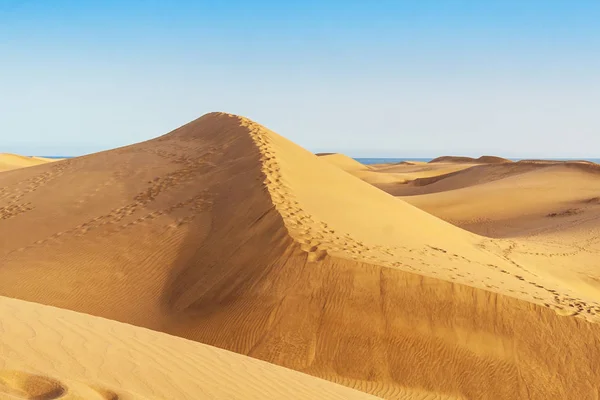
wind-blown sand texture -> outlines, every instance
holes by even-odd
[[[13,154],[5,153],[0,153],[0,172],[43,164],[50,162],[57,161],[56,159],[52,159],[39,157],[30,157]]]
[[[52,164],[0,174],[0,210],[4,210],[0,235],[0,294],[93,314],[181,336],[288,367],[390,399],[551,399],[596,398],[600,385],[600,331],[597,324],[600,299],[592,262],[586,279],[577,273],[557,274],[558,266],[570,268],[569,258],[597,259],[596,243],[573,255],[560,244],[541,244],[528,251],[529,241],[484,237],[462,229],[386,193],[246,118],[214,112],[153,141]],[[395,167],[422,168],[413,164]]]
[[[0,297],[0,350],[0,399],[80,400],[203,399],[340,399],[375,399],[375,397],[338,385],[258,360],[173,336],[96,317],[19,300]]]

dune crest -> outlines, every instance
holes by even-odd
[[[212,112],[157,139],[110,151],[0,175],[0,208],[7,210],[0,236],[0,294],[102,316],[206,343],[297,370],[389,399],[550,398],[585,398],[596,392],[600,376],[581,376],[580,370],[598,371],[600,333],[591,322],[600,314],[599,295],[591,284],[582,291],[578,281],[564,281],[547,272],[545,258],[515,253],[516,241],[491,239],[460,229],[378,189],[246,118]],[[565,351],[576,362],[564,363]]]

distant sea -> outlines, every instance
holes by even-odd
[[[37,157],[53,159],[59,159],[70,158],[74,158],[71,156],[37,156]]]
[[[361,163],[366,165],[377,164],[383,164],[398,163],[404,161],[418,161],[429,162],[434,158],[353,158],[357,161]]]
[[[429,162],[434,158],[353,158],[357,161],[365,165],[378,164],[398,163],[404,161],[416,161]],[[542,158],[548,160],[560,161],[577,160],[581,161],[582,160],[588,161],[600,164],[600,158],[582,158],[578,159],[562,158]],[[511,158],[512,161],[517,161],[522,160],[521,158]],[[535,159],[534,157],[527,159]]]

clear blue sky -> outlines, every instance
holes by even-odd
[[[357,157],[468,155],[494,154],[512,157],[600,157],[600,0],[441,1],[423,0],[265,1],[170,1],[0,0],[0,151],[44,155],[79,155],[141,141],[163,134],[209,111],[225,111],[248,116],[313,151],[340,151]]]

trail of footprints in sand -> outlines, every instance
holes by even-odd
[[[12,218],[20,214],[24,213],[33,209],[30,203],[22,203],[20,204],[11,204],[7,206],[0,207],[0,220],[4,220]]]
[[[413,257],[406,255],[415,251],[404,246],[389,247],[376,245],[369,246],[355,239],[349,234],[336,232],[324,222],[305,212],[295,198],[292,190],[283,183],[280,167],[277,162],[276,154],[273,150],[268,137],[261,126],[249,120],[238,117],[242,125],[247,127],[263,158],[263,172],[266,176],[265,182],[275,206],[283,218],[284,224],[290,233],[301,245],[301,249],[308,253],[308,260],[314,262],[323,260],[327,254],[338,253],[357,261],[377,264],[414,271],[422,271],[418,266],[427,267],[428,265],[418,258],[418,253]],[[405,254],[403,258],[405,262],[386,260],[381,255],[391,257],[396,256],[400,251]],[[462,258],[460,256],[453,254],[447,257]]]
[[[412,249],[401,247],[368,246],[346,234],[341,234],[330,228],[325,222],[318,220],[304,211],[291,190],[283,181],[280,167],[268,136],[262,126],[244,118],[238,117],[241,125],[248,128],[251,136],[261,153],[263,160],[263,172],[266,176],[265,183],[276,208],[283,218],[284,223],[290,234],[301,245],[301,249],[308,253],[308,261],[315,262],[323,260],[327,254],[335,254],[361,262],[371,263],[441,277],[445,274],[450,280],[471,284],[476,283],[473,279],[469,280],[468,272],[460,273],[457,267],[443,267],[446,271],[441,274],[419,256],[435,254],[443,256],[454,262],[472,263],[489,270],[507,275],[510,280],[516,279],[523,282],[522,291],[509,290],[512,294],[527,297],[531,296],[531,290],[525,290],[526,286],[534,287],[533,293],[544,293],[532,298],[538,303],[552,309],[560,315],[569,316],[576,315],[591,321],[600,321],[600,304],[584,301],[569,294],[561,293],[536,282],[538,276],[510,258],[510,253],[516,248],[516,243],[509,241],[508,248],[503,250],[503,259],[523,271],[523,275],[515,275],[492,264],[483,264],[460,255],[449,253],[445,250],[430,246],[429,249]],[[484,287],[491,290],[500,290],[499,286],[484,282]],[[386,256],[395,257],[395,260],[385,259]],[[485,249],[485,242],[479,246]],[[402,262],[397,260],[400,255]],[[412,253],[415,257],[407,255]]]
[[[29,373],[24,371],[14,370],[0,370],[0,400],[13,400],[17,399],[36,400],[126,400],[130,399],[141,400],[139,396],[128,393],[118,393],[110,389],[105,388],[100,385],[88,384],[76,381],[63,381],[49,377]]]
[[[188,216],[180,218],[173,223],[171,227],[178,227],[190,223],[202,211],[209,209],[212,204],[212,200],[207,190],[198,195],[179,202],[164,209],[156,210],[125,223],[120,223],[125,219],[131,216],[155,200],[161,193],[184,183],[193,181],[194,174],[201,169],[214,164],[205,161],[203,157],[190,158],[174,153],[147,150],[178,164],[184,166],[161,177],[157,177],[148,182],[149,186],[135,196],[132,203],[113,209],[109,213],[95,217],[66,231],[58,232],[43,239],[38,240],[27,246],[16,249],[14,252],[22,252],[31,248],[59,241],[67,235],[82,236],[95,229],[109,226],[113,228],[106,234],[113,234],[164,215],[168,215],[179,209],[188,207],[191,212]],[[209,153],[215,149],[209,149]]]
[[[0,187],[0,201],[8,199],[5,206],[0,207],[0,220],[4,220],[9,219],[33,209],[31,203],[27,202],[22,202],[23,198],[29,193],[34,192],[44,185],[62,175],[69,165],[69,161],[64,161],[52,166],[50,170],[23,181],[12,187]]]
[[[560,315],[567,316],[579,316],[589,321],[596,322],[600,322],[600,304],[596,302],[585,301],[569,293],[562,293],[555,289],[549,288],[536,282],[534,279],[539,277],[510,259],[510,255],[517,250],[517,243],[513,241],[508,241],[509,245],[504,251],[503,255],[506,260],[519,267],[525,274],[534,277],[529,279],[522,275],[512,275],[517,279],[526,284],[546,292],[546,297],[533,296],[533,299],[552,309]],[[509,271],[500,270],[501,273],[509,274]],[[531,253],[519,251],[520,254],[531,254]],[[525,291],[521,294],[530,294]],[[489,243],[496,244],[490,240]],[[561,256],[567,253],[560,253]],[[550,258],[553,254],[548,255]],[[497,268],[495,265],[490,266]],[[551,298],[552,302],[548,302]]]
[[[325,223],[318,220],[304,211],[295,199],[291,190],[283,183],[279,165],[277,163],[275,154],[272,150],[267,137],[262,131],[262,127],[242,118],[241,124],[249,128],[251,136],[261,152],[263,159],[263,172],[267,177],[265,182],[275,206],[278,211],[283,217],[284,223],[291,235],[301,244],[301,248],[308,253],[308,260],[313,262],[320,261],[330,252],[343,252],[355,260],[359,260],[377,262],[377,257],[372,253],[376,250],[391,255],[393,250],[377,246],[369,247],[346,234],[339,235]]]

